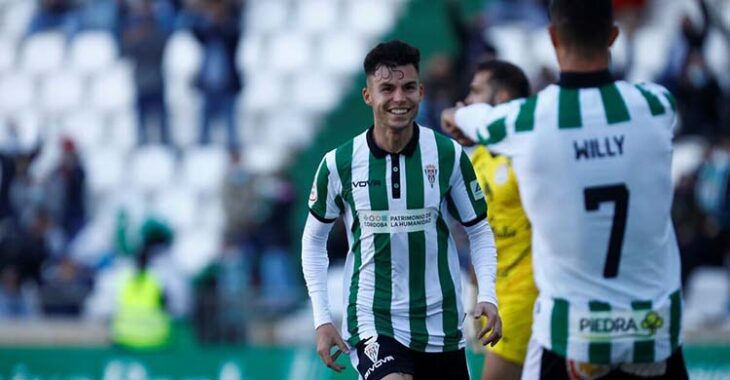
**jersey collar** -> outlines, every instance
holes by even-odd
[[[368,130],[366,136],[367,143],[370,150],[374,157],[378,159],[382,159],[386,157],[390,153],[384,150],[377,146],[375,142],[374,135],[374,126],[371,126]],[[414,130],[412,136],[410,140],[400,153],[396,154],[403,154],[409,157],[413,155],[418,145],[419,137],[419,131],[420,129],[414,121],[413,126]]]
[[[558,84],[560,87],[576,89],[579,88],[583,88],[600,87],[614,82],[614,78],[608,70],[599,70],[601,71],[585,72],[561,72]]]

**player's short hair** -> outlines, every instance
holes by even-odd
[[[391,68],[411,64],[414,66],[417,72],[419,71],[420,53],[419,49],[400,40],[391,40],[391,41],[380,43],[371,50],[366,56],[363,64],[366,75],[371,75],[375,73],[381,65]]]
[[[612,0],[551,0],[549,10],[551,23],[556,29],[559,38],[561,42],[583,54],[590,56],[603,52],[609,47],[610,34],[614,23],[612,4]]]
[[[530,86],[529,81],[522,69],[511,63],[501,60],[494,59],[481,62],[477,65],[476,72],[487,72],[491,73],[489,80],[490,84],[498,91],[503,90],[507,91],[511,99],[523,98],[530,96]]]

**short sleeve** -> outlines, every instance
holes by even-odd
[[[332,154],[327,154],[322,160],[317,170],[310,194],[308,203],[310,212],[314,217],[322,222],[327,223],[334,222],[343,211],[340,206],[341,202],[338,202],[338,189],[340,186],[338,180],[331,169],[331,165],[334,164]]]
[[[451,178],[451,185],[447,200],[450,214],[463,225],[468,226],[472,226],[484,219],[487,213],[487,206],[484,194],[479,183],[470,160],[462,148],[458,148],[456,151],[458,162]]]

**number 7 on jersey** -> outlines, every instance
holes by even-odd
[[[584,202],[586,211],[594,211],[598,210],[601,203],[608,202],[615,202],[614,213],[607,252],[606,260],[603,273],[604,278],[615,278],[618,274],[619,265],[625,232],[629,199],[629,191],[625,184],[616,184],[612,185],[584,188]]]

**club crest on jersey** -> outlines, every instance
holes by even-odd
[[[438,174],[438,170],[435,165],[429,164],[424,167],[424,172],[427,177],[428,181],[430,184],[431,188],[433,188],[436,178],[437,172]]]
[[[371,339],[366,345],[364,349],[364,352],[369,359],[374,363],[378,361],[379,347],[379,343],[375,340],[377,339]]]
[[[310,192],[309,199],[309,200],[311,203],[315,203],[317,201],[318,197],[316,186],[317,185],[313,186]]]

